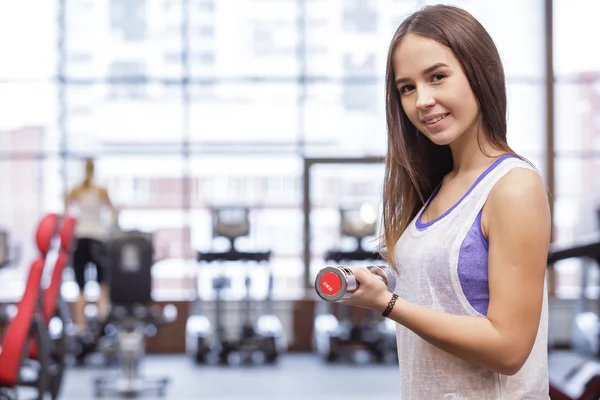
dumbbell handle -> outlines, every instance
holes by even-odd
[[[344,266],[327,266],[320,271],[317,275],[315,283],[315,287],[318,295],[324,300],[332,302],[338,302],[348,299],[359,288],[359,284],[351,270]],[[379,279],[386,284],[390,293],[394,290],[396,285],[395,276],[388,266],[368,266],[367,269]]]

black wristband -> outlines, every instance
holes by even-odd
[[[389,302],[386,308],[383,312],[382,315],[383,317],[387,317],[389,315],[393,308],[397,299],[398,299],[398,295],[394,294],[392,294],[392,297]]]

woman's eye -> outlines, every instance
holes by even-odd
[[[400,93],[405,93],[411,90],[413,90],[413,86],[411,85],[405,85],[400,88]]]
[[[446,77],[445,76],[444,74],[438,73],[439,74],[435,74],[432,76],[432,80],[434,81],[438,81],[441,80]]]

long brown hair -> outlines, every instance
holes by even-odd
[[[94,174],[94,160],[90,158],[86,158],[85,161],[85,174],[84,179],[81,185],[82,188],[86,189],[90,187],[92,183],[92,181]]]
[[[386,79],[386,115],[388,142],[383,189],[383,234],[380,240],[380,247],[389,264],[395,267],[393,251],[397,241],[445,175],[452,171],[453,163],[449,146],[438,146],[419,133],[416,127],[410,122],[402,107],[399,93],[395,83],[393,60],[396,49],[403,38],[409,33],[432,39],[450,49],[461,65],[480,108],[479,122],[487,129],[483,130],[494,148],[514,154],[506,141],[507,130],[506,111],[507,105],[504,70],[496,46],[486,30],[470,13],[457,7],[442,5],[425,7],[407,17],[397,29],[390,44],[387,60]],[[477,138],[480,149],[485,152],[482,148],[478,132]]]

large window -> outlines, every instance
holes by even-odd
[[[39,253],[35,244],[35,230],[42,213],[60,211],[61,205],[57,200],[57,188],[60,184],[60,167],[59,160],[53,157],[31,156],[27,157],[13,158],[7,157],[0,160],[0,226],[0,230],[7,232],[8,236],[9,258],[10,263],[2,271],[2,277],[0,281],[0,293],[10,293],[24,281],[26,271],[25,266],[29,266]],[[24,132],[11,132],[10,136],[21,136]]]
[[[2,63],[0,63],[0,77],[2,81],[50,81],[54,76],[59,55],[56,50],[57,34],[58,30],[57,19],[58,1],[23,0],[16,2],[0,2],[0,34],[3,39],[0,43],[0,52],[2,56]],[[3,116],[7,110],[3,109]]]
[[[0,119],[0,154],[6,156],[11,155],[30,156],[50,152],[57,152],[60,145],[60,135],[58,130],[59,116],[56,85],[49,82],[29,81],[9,81],[0,83],[0,109],[3,115]]]
[[[70,152],[93,154],[118,152],[145,153],[165,153],[175,151],[181,155],[182,139],[183,113],[181,101],[181,87],[172,85],[124,83],[109,85],[99,84],[69,84],[65,89],[66,103],[65,112],[65,131],[66,149]]]
[[[44,212],[55,211],[60,208],[61,163],[57,156],[60,140],[58,128],[59,122],[58,89],[54,79],[59,56],[56,51],[57,33],[57,3],[27,0],[14,3],[3,2],[0,6],[0,34],[5,39],[0,42],[0,50],[3,60],[0,66],[0,107],[1,111],[0,126],[0,229],[8,233],[9,263],[1,272],[0,293],[9,298],[19,297],[22,293],[26,269],[37,255],[34,232],[40,217]]]
[[[66,74],[69,80],[89,80],[104,81],[110,79],[114,81],[136,81],[147,78],[169,79],[174,80],[180,78],[182,73],[181,55],[183,48],[182,22],[183,16],[179,1],[111,0],[66,0],[64,14],[64,32],[64,47],[63,60]]]
[[[190,0],[188,12],[188,31],[190,47],[189,60],[191,73],[194,78],[203,79],[217,78],[227,80],[242,77],[258,78],[258,80],[280,80],[293,81],[297,74],[300,61],[297,50],[300,37],[298,27],[298,0],[261,0],[257,1],[217,0]]]
[[[223,205],[245,205],[251,207],[252,233],[240,246],[272,248],[276,298],[302,296],[304,287],[302,166],[304,157],[381,157],[386,151],[384,76],[389,43],[399,23],[411,12],[435,1],[413,0],[85,0],[47,1],[19,0],[0,7],[0,32],[11,39],[0,45],[4,60],[0,68],[0,147],[3,189],[9,194],[15,179],[4,179],[17,166],[41,182],[21,192],[22,199],[6,195],[7,211],[26,203],[33,221],[44,211],[61,211],[64,193],[81,179],[83,157],[95,156],[99,180],[107,186],[120,211],[121,226],[152,231],[160,262],[154,271],[160,296],[167,297],[189,290],[195,275],[204,273],[194,260],[197,251],[224,245],[211,237],[210,209]],[[576,50],[583,25],[580,19],[595,15],[571,11],[596,7],[594,2],[556,0],[557,140],[557,236],[568,238],[590,221],[587,211],[598,198],[589,194],[589,182],[598,182],[598,131],[594,111],[598,101],[593,52]],[[545,128],[543,0],[509,0],[497,1],[459,0],[451,2],[472,12],[488,30],[498,46],[506,71],[509,106],[509,144],[546,174]],[[311,274],[319,266],[326,248],[346,245],[338,233],[338,207],[365,198],[377,201],[383,176],[382,165],[315,166],[311,184],[314,206],[311,212]],[[3,224],[25,243],[25,228],[6,211]],[[210,281],[199,276],[200,296],[210,297]],[[568,179],[574,172],[582,179]]]
[[[281,149],[296,150],[299,138],[298,131],[297,95],[298,87],[292,82],[280,83],[273,80],[269,82],[252,82],[245,80],[225,84],[203,85],[192,87],[193,100],[190,112],[190,137],[193,144],[202,148],[206,146],[211,150],[231,148],[231,144],[237,147],[245,147],[249,150],[256,149],[275,151]]]
[[[592,37],[600,33],[600,29],[594,18],[600,11],[600,4],[592,0],[579,0],[573,1],[555,0],[554,21],[554,51],[556,82],[555,87],[555,166],[556,170],[555,211],[555,231],[557,241],[566,243],[583,240],[591,233],[596,232],[600,229],[600,218],[597,213],[600,207],[600,59],[586,49],[586,41],[581,38]],[[558,295],[569,297],[579,295],[581,260],[573,259],[557,263],[558,279]]]

